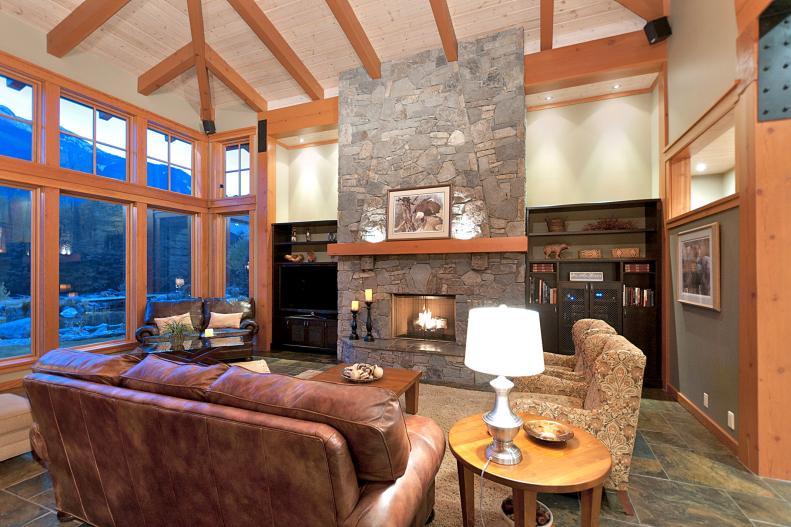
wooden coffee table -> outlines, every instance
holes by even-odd
[[[582,492],[582,527],[598,527],[603,483],[610,471],[612,462],[609,451],[598,439],[580,428],[573,427],[574,437],[564,445],[547,443],[532,439],[521,429],[514,443],[521,449],[523,457],[522,462],[516,465],[508,466],[490,463],[483,477],[513,489],[515,527],[535,526],[537,492],[558,493]],[[474,527],[474,477],[480,474],[486,462],[485,451],[491,440],[480,413],[457,421],[449,432],[449,445],[457,463],[464,527]],[[521,414],[525,421],[542,417],[526,414]]]
[[[420,371],[396,368],[383,368],[384,374],[381,379],[369,383],[361,384],[353,383],[342,377],[342,371],[349,364],[339,364],[310,379],[313,380],[343,384],[353,384],[363,386],[374,386],[386,389],[394,392],[396,396],[405,395],[406,408],[406,412],[412,414],[418,414],[419,381],[422,375]]]

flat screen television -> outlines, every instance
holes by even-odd
[[[333,266],[291,265],[281,265],[279,269],[279,306],[280,310],[299,309],[317,311],[337,311],[337,268]]]

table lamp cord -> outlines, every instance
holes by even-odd
[[[479,504],[479,508],[481,515],[482,527],[486,527],[484,511],[483,507],[484,487],[485,478],[484,480],[484,474],[490,463],[492,459],[492,456],[490,456],[484,465],[480,475],[480,487]]]

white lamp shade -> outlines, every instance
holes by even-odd
[[[491,375],[516,377],[537,375],[544,371],[544,362],[539,315],[536,311],[520,308],[501,306],[474,308],[469,311],[465,358],[465,365],[475,371]]]

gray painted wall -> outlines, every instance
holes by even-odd
[[[672,318],[668,321],[671,334],[669,382],[691,401],[704,413],[735,437],[737,433],[727,427],[727,411],[734,412],[738,424],[739,298],[739,209],[735,208],[691,223],[670,231],[671,271],[673,290]],[[721,312],[678,303],[677,298],[678,259],[676,248],[678,233],[696,227],[708,224],[714,222],[720,222],[721,282]],[[709,393],[709,409],[703,406],[703,392]]]

